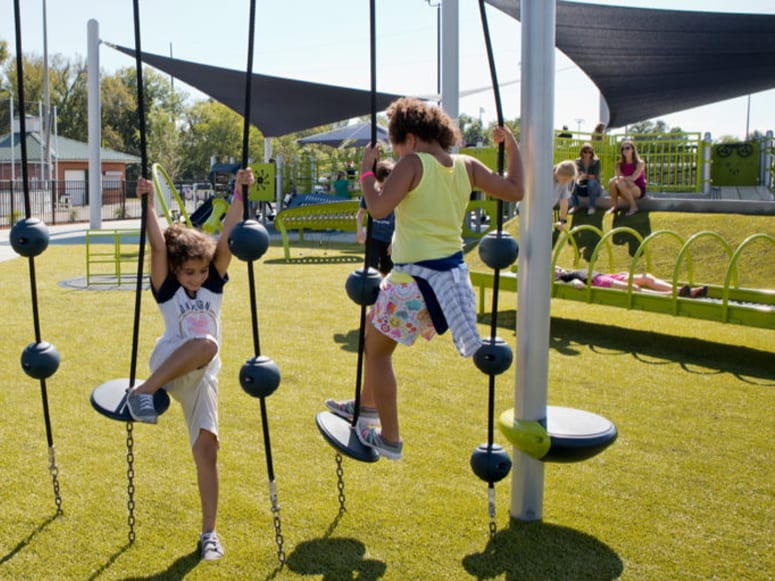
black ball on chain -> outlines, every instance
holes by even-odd
[[[240,370],[239,377],[240,383],[244,391],[250,396],[260,398],[267,397],[273,393],[279,387],[281,376],[279,368],[273,360],[266,356],[258,356],[247,360]]]
[[[490,337],[482,339],[482,345],[475,353],[473,357],[476,367],[485,374],[492,375],[497,375],[503,373],[511,366],[513,359],[513,354],[510,346],[504,340],[499,337],[495,337],[493,342]]]
[[[241,260],[246,261],[253,261],[261,258],[267,250],[269,245],[269,236],[264,226],[255,220],[246,220],[235,224],[228,236],[228,243],[232,254]]]
[[[370,267],[365,270],[361,268],[354,271],[348,276],[345,287],[347,293],[350,299],[359,305],[366,306],[372,305],[376,302],[379,292],[379,288],[382,278],[380,274],[376,269]]]
[[[30,343],[23,351],[21,357],[21,364],[22,368],[27,375],[36,379],[45,379],[53,375],[58,369],[60,362],[60,356],[58,350],[48,342],[42,341]]]
[[[485,443],[479,445],[472,454],[470,460],[470,464],[473,471],[481,480],[490,483],[494,483],[499,481],[506,477],[509,473],[512,465],[511,458],[501,445],[495,444],[489,445]]]
[[[516,260],[518,256],[518,245],[516,239],[507,232],[503,231],[499,232],[495,231],[487,233],[480,241],[478,246],[480,257],[485,264],[493,269],[503,269],[512,265]]]
[[[47,249],[49,242],[49,232],[46,224],[37,218],[26,218],[17,222],[12,228],[9,236],[11,245],[16,253],[24,257],[34,257],[39,255]]]

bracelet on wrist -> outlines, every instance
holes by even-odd
[[[359,181],[360,184],[363,184],[365,178],[370,177],[370,176],[376,178],[375,173],[372,171],[368,171],[366,172],[361,174]]]

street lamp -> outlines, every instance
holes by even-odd
[[[585,121],[585,119],[581,118],[576,118],[575,120],[577,123],[577,133],[580,133],[581,131],[581,126]]]

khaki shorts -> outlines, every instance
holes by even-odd
[[[217,374],[220,367],[219,355],[217,354],[207,367],[192,371],[166,384],[164,388],[171,396],[181,404],[189,433],[190,444],[193,448],[201,430],[206,430],[218,437],[218,381]],[[192,338],[178,341],[158,339],[150,358],[149,365],[153,372],[181,346]],[[213,342],[215,338],[209,337]]]

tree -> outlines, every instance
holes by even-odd
[[[182,137],[183,160],[181,166],[181,177],[192,178],[200,178],[209,172],[211,158],[215,159],[216,163],[225,163],[232,159],[237,163],[241,162],[242,152],[243,118],[226,106],[211,99],[195,103],[186,110],[183,118]],[[250,146],[248,158],[254,161],[263,160],[263,137],[256,128],[251,127],[249,137]]]

